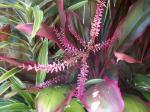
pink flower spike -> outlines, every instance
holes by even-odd
[[[53,30],[60,43],[66,52],[69,53],[69,54],[74,56],[78,54],[79,50],[70,42],[68,41],[65,35],[64,30],[65,29],[61,28],[61,32],[57,31],[59,30],[55,28],[52,28],[55,30]]]
[[[106,1],[105,0],[101,0],[99,4],[97,4],[96,13],[93,21],[91,25],[91,29],[90,34],[91,38],[90,42],[92,43],[96,40],[95,39],[99,34],[101,27],[101,22],[103,14]]]
[[[37,85],[36,87],[40,89],[46,88],[50,86],[54,85],[60,82],[64,82],[63,83],[66,81],[66,77],[64,76],[58,76],[54,78],[46,81],[42,83]]]
[[[80,74],[78,76],[77,91],[77,94],[76,95],[78,99],[81,99],[83,95],[84,91],[85,90],[84,85],[87,79],[88,73],[89,72],[88,69],[89,67],[87,63],[85,62],[81,65]]]
[[[19,69],[20,68],[24,69],[28,71],[31,70],[35,70],[36,72],[39,71],[43,71],[48,73],[49,71],[50,73],[62,71],[64,70],[66,65],[63,63],[59,63],[53,62],[53,63],[48,65],[36,64],[32,65],[24,64],[19,65]]]

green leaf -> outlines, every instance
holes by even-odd
[[[85,1],[81,1],[74,4],[69,7],[68,6],[68,10],[75,10],[83,6],[87,3],[88,3],[88,0],[83,0]]]
[[[4,82],[1,86],[0,84],[0,96],[5,92],[8,90],[11,85],[12,84],[8,81]]]
[[[9,99],[14,96],[18,94],[18,92],[16,91],[10,91],[12,92],[8,92],[3,96],[5,99]]]
[[[0,67],[0,73],[4,73],[8,70],[3,69],[5,68]]]
[[[88,87],[92,85],[97,84],[105,80],[101,79],[90,79],[92,80],[88,80],[85,84],[86,87]]]
[[[52,58],[56,58],[54,59],[59,58],[64,54],[64,53],[65,52],[61,49],[59,50],[52,56],[50,57]]]
[[[5,47],[9,45],[7,42],[0,42],[0,49]]]
[[[32,33],[31,37],[33,37],[37,34],[36,33],[39,29],[41,25],[43,18],[43,12],[44,11],[40,10],[40,8],[36,6],[32,8],[34,17],[34,21]]]
[[[29,106],[28,108],[25,104],[21,103],[12,103],[7,105],[1,106],[0,107],[0,112],[22,112],[29,111]]]
[[[125,95],[124,97],[125,107],[124,112],[149,112],[149,107],[145,105],[145,103],[139,98],[135,96],[131,95]]]
[[[47,88],[43,90],[37,95],[35,105],[36,103],[36,112],[56,112],[56,111],[59,107],[63,109],[64,105],[63,105],[66,98],[69,92],[69,88],[68,87],[60,86],[54,86],[56,87]]]
[[[40,50],[38,57],[38,63],[41,64],[48,64],[48,41],[46,38],[43,42],[43,44]],[[42,83],[45,79],[46,75],[46,72],[39,71],[36,75],[36,84]]]
[[[10,80],[13,85],[13,87],[14,91],[18,91],[25,88],[26,87],[22,81],[18,78],[14,76],[15,77],[11,77]],[[19,94],[23,97],[26,102],[26,103],[32,107],[34,107],[34,100],[31,94],[27,92],[23,91],[19,92]]]
[[[85,112],[84,108],[82,106],[79,101],[76,100],[78,99],[72,99],[69,105],[65,107],[64,112],[77,112],[75,111],[81,112]]]
[[[0,107],[3,106],[14,103],[18,102],[17,101],[13,99],[6,99],[0,98]]]
[[[135,78],[134,79],[134,84],[137,89],[143,91],[144,90],[145,91],[149,91],[150,89],[150,77],[148,76],[143,75],[139,74],[136,74]]]
[[[119,39],[119,43],[118,41],[119,46],[122,46],[125,41],[128,42],[132,42],[138,37],[142,34],[145,29],[150,23],[150,0],[139,0],[134,4],[133,5],[128,12],[127,16],[125,18],[122,22],[118,27],[114,35],[115,37],[116,35]]]
[[[136,89],[140,91],[147,100],[150,101],[150,92],[149,94],[150,88],[150,77],[148,76],[147,76],[140,74],[136,74],[135,78],[133,80],[134,84]]]
[[[0,8],[13,8],[24,11],[25,9],[20,5],[16,3],[17,4],[10,4],[12,3],[4,4],[0,3]]]
[[[143,96],[150,102],[150,92],[142,92]]]
[[[4,82],[4,81],[13,76],[17,73],[21,71],[21,70],[17,68],[14,68],[4,73],[0,78],[0,83]]]

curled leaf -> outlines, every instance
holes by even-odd
[[[117,62],[121,61],[119,60],[127,62],[128,63],[141,63],[141,61],[137,60],[134,58],[123,53],[118,52],[114,51],[114,54],[117,59]]]

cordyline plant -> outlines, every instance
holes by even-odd
[[[49,26],[44,22],[42,22],[40,28],[36,32],[36,37],[41,39],[46,38],[53,41],[64,53],[62,57],[56,61],[52,61],[48,64],[40,64],[35,62],[31,63],[25,62],[18,62],[7,57],[0,56],[0,60],[7,62],[19,68],[27,71],[44,72],[50,75],[51,78],[41,83],[37,83],[35,87],[27,88],[27,90],[34,89],[38,90],[46,88],[50,86],[62,84],[68,84],[70,78],[72,74],[71,72],[78,71],[75,77],[78,80],[72,83],[73,92],[71,92],[71,97],[74,96],[78,98],[81,102],[84,95],[85,89],[85,84],[89,79],[98,78],[104,78],[109,81],[105,76],[105,71],[110,69],[112,67],[116,66],[116,62],[114,62],[114,55],[117,59],[117,62],[121,60],[131,64],[132,63],[136,63],[141,64],[143,60],[138,60],[134,58],[123,53],[118,52],[114,50],[114,43],[118,42],[120,44],[118,41],[121,32],[119,25],[113,36],[112,35],[107,39],[101,42],[99,40],[101,33],[103,29],[103,15],[105,11],[107,3],[107,0],[100,0],[96,7],[96,12],[94,17],[91,23],[91,27],[88,34],[83,36],[76,30],[71,19],[74,15],[79,21],[78,15],[74,12],[70,11],[64,11],[64,7],[63,0],[57,0],[58,9],[60,17],[60,27],[53,25]],[[29,35],[33,35],[34,23],[23,23],[25,24],[20,24],[16,26],[16,30],[17,29]],[[116,83],[112,85],[113,88]],[[107,84],[111,87],[110,83]],[[115,87],[116,91],[118,88]],[[121,20],[120,24],[123,22]],[[87,40],[86,36],[89,38]],[[102,57],[104,59],[99,59]],[[62,74],[66,73],[66,75]]]
[[[98,38],[100,30],[101,30],[102,26],[101,22],[105,7],[106,7],[106,1],[104,0],[102,1],[101,2],[97,4],[96,13],[94,17],[93,21],[91,24],[91,29],[89,34],[90,38],[88,42],[83,39],[73,28],[70,23],[67,25],[65,21],[67,16],[71,16],[72,12],[68,12],[66,15],[64,11],[63,6],[63,4],[60,8],[62,14],[61,15],[62,25],[58,30],[55,26],[49,27],[44,23],[41,24],[41,28],[37,31],[36,35],[40,36],[41,37],[45,37],[49,39],[54,41],[60,49],[64,50],[64,57],[67,57],[67,59],[65,58],[60,61],[55,62],[55,61],[47,65],[39,64],[31,64],[33,65],[22,63],[24,64],[19,63],[3,57],[0,57],[1,60],[5,60],[9,63],[13,64],[22,69],[29,71],[33,70],[37,72],[40,71],[46,72],[51,74],[54,73],[64,71],[72,67],[77,66],[77,68],[80,68],[80,73],[78,74],[77,81],[77,85],[75,95],[79,99],[81,99],[83,95],[85,87],[84,88],[85,83],[88,79],[88,77],[92,77],[94,76],[89,76],[89,67],[88,60],[89,60],[91,56],[89,55],[95,55],[100,51],[108,49],[117,38],[115,37],[112,38],[100,43],[96,43],[96,39]],[[53,79],[51,79],[47,81],[37,85],[36,87],[40,88],[44,88],[52,85],[62,80],[69,79],[67,78],[63,78],[60,76],[58,76]],[[30,24],[20,24],[16,26],[17,29],[24,32],[28,34],[32,34],[33,23],[28,23]],[[77,42],[80,43],[80,47],[78,47],[73,44],[68,40],[67,35],[68,32],[72,35]]]

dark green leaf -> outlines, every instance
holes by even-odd
[[[136,74],[135,78],[134,79],[134,83],[136,88],[140,90],[150,91],[150,77],[148,76],[143,75],[139,74]]]
[[[125,18],[122,22],[118,27],[115,33],[115,36],[119,38],[119,46],[122,46],[125,41],[132,42],[138,37],[142,34],[145,29],[150,23],[150,0],[139,0],[134,4],[133,5],[128,12],[127,16]]]
[[[143,96],[150,102],[150,92],[142,92]]]
[[[92,85],[97,84],[105,80],[101,79],[90,79],[92,80],[88,80],[85,84],[86,87],[88,87]]]

